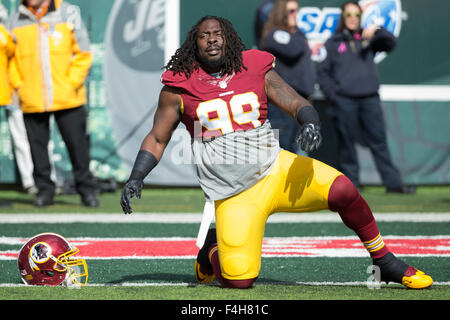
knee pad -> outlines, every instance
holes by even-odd
[[[345,175],[340,175],[335,179],[330,188],[328,196],[328,204],[331,211],[338,212],[347,208],[355,201],[360,197],[359,191],[357,189],[349,179]]]
[[[215,246],[216,250],[211,250],[211,261],[217,280],[221,283],[223,287],[228,288],[244,289],[249,288],[252,286],[257,277],[252,278],[244,276],[243,278],[237,280],[225,278],[224,276],[232,276],[225,274],[224,269],[228,270],[228,273],[241,274],[244,270],[242,262],[244,262],[239,257],[236,259],[224,259],[228,263],[220,263],[218,257],[217,248]]]
[[[232,279],[240,279],[244,278],[245,280],[245,275],[249,269],[251,264],[247,255],[240,253],[234,253],[230,254],[226,254],[221,262],[222,272],[223,278]]]

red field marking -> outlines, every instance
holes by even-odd
[[[194,258],[198,252],[194,238],[174,239],[169,238],[163,239],[99,239],[69,239],[70,243],[79,248],[81,256],[87,259],[115,259],[126,258],[130,259],[175,258]],[[262,255],[266,257],[307,256],[312,257],[367,257],[368,253],[357,238],[349,237],[300,237],[298,238],[265,238],[263,242]],[[388,236],[383,241],[394,254],[402,256],[450,256],[450,236],[414,237],[400,237]],[[17,252],[0,251],[0,259],[17,259]],[[21,238],[18,242],[27,240]]]
[[[318,256],[341,257],[365,256],[369,255],[359,240],[360,239],[332,237],[334,238],[320,238],[315,237],[311,238],[267,238],[263,243],[263,256],[281,256],[285,255],[294,256]],[[450,256],[450,237],[429,238],[425,237],[386,237],[384,240],[386,246],[394,253],[398,255],[439,256]]]
[[[100,240],[76,241],[70,242],[79,248],[80,254],[87,258],[89,257],[106,258],[131,257],[150,257],[154,258],[163,257],[177,257],[196,256],[198,252],[198,249],[195,245],[195,240],[169,240],[138,240],[135,239],[131,240]]]

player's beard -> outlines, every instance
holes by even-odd
[[[207,70],[204,71],[213,72],[217,72],[221,71],[221,68],[224,62],[224,58],[222,55],[220,58],[216,59],[211,59],[209,60],[204,58],[200,56],[198,56],[199,61],[203,68]]]

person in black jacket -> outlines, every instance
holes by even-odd
[[[262,34],[264,26],[268,19],[273,7],[276,0],[265,0],[256,8],[255,13],[255,18],[253,27],[254,31],[254,43],[256,48],[260,49],[261,41]]]
[[[318,65],[318,80],[322,91],[335,108],[336,124],[339,137],[339,168],[353,183],[356,187],[360,188],[359,177],[359,168],[355,146],[358,130],[361,130],[363,140],[369,148],[374,159],[376,167],[380,175],[387,192],[414,193],[416,189],[404,185],[399,171],[392,162],[389,150],[387,145],[386,128],[378,92],[379,88],[379,79],[374,59],[375,53],[384,51],[388,52],[396,46],[396,38],[387,30],[376,25],[369,25],[365,29],[361,29],[361,8],[356,1],[349,1],[343,4],[341,17],[335,34],[325,42],[327,57]]]
[[[306,38],[302,31],[297,27],[297,14],[299,6],[296,0],[277,0],[274,4],[273,8],[263,30],[260,44],[260,48],[273,54],[276,58],[275,69],[283,79],[303,97],[308,98],[314,93],[314,85],[316,81],[316,76],[310,54],[310,49]],[[298,127],[296,121],[276,107],[269,105],[268,118],[273,128],[279,130],[279,138],[280,146],[284,149],[296,153],[298,149],[296,138]]]

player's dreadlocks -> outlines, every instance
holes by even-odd
[[[245,49],[245,46],[229,20],[221,17],[207,15],[200,19],[192,28],[189,32],[184,42],[172,57],[165,67],[166,70],[172,70],[174,74],[184,73],[188,79],[193,71],[198,69],[200,65],[197,56],[197,36],[200,24],[204,21],[210,19],[218,20],[225,38],[225,54],[222,72],[225,74],[231,74],[234,72],[240,72],[241,68],[248,69],[243,65],[242,58],[242,53]]]

